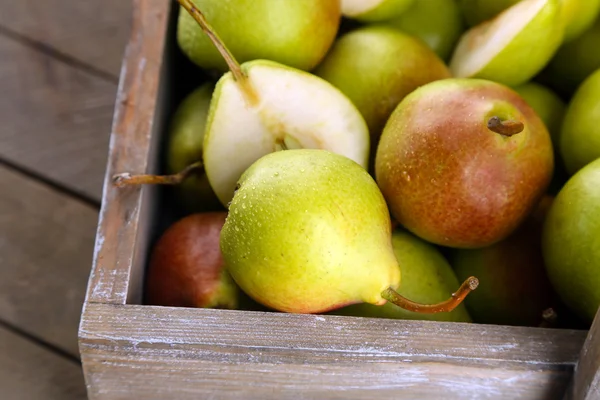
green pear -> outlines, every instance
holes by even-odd
[[[358,109],[341,91],[323,79],[307,72],[268,60],[255,60],[239,65],[200,10],[194,7],[189,0],[179,0],[204,30],[211,33],[211,38],[232,70],[224,75],[217,82],[210,105],[204,140],[203,155],[204,168],[212,188],[223,205],[227,205],[233,196],[236,184],[243,172],[255,161],[264,155],[279,150],[302,148],[324,149],[346,156],[367,169],[370,143],[368,128]]]
[[[488,79],[511,86],[515,86],[526,82],[539,73],[552,57],[561,43],[563,35],[560,0],[522,0],[499,14],[493,19],[483,22],[467,31],[461,37],[450,60],[450,69],[455,77],[466,77]]]
[[[335,39],[340,23],[341,13],[340,0],[235,0],[192,0],[195,7],[203,12],[219,34],[228,45],[235,58],[240,62],[250,61],[256,59],[266,59],[304,70],[311,70],[319,63]],[[193,62],[200,67],[225,72],[228,67],[207,36],[188,13],[181,9],[179,14],[177,28],[177,41],[183,53]]]
[[[552,140],[553,146],[557,147],[559,140],[559,136],[566,108],[565,102],[555,93],[550,89],[536,82],[529,82],[513,88],[534,110],[544,123],[549,131]]]
[[[449,70],[440,58],[420,40],[387,26],[372,25],[356,29],[344,35],[338,39],[326,57],[314,73],[331,83],[338,88],[355,104],[367,123],[371,137],[371,147],[374,152],[379,137],[387,119],[393,110],[404,97],[418,87],[429,82],[450,77]]]
[[[587,322],[591,323],[600,305],[600,272],[598,268],[600,257],[600,159],[596,159],[573,175],[558,194],[551,207],[543,229],[542,244],[543,255],[548,275],[554,288],[569,308]]]
[[[363,22],[375,22],[387,20],[397,17],[406,11],[416,0],[341,0],[341,8],[343,16]]]
[[[598,51],[598,43],[600,43],[600,18],[598,18],[592,27],[575,39],[562,45],[551,60],[548,65],[540,75],[539,81],[552,88],[565,98],[569,98],[586,78],[597,69],[600,69],[600,51]]]
[[[171,120],[167,141],[166,164],[168,173],[174,174],[183,170],[189,165],[202,159],[202,154],[205,128],[212,94],[214,89],[214,83],[205,83],[186,96],[178,106]],[[175,188],[178,199],[188,213],[216,210],[223,207],[213,191],[204,172],[192,174],[178,186]]]
[[[452,263],[458,278],[475,274],[481,282],[481,287],[464,301],[474,321],[479,323],[528,326],[538,326],[543,322],[542,313],[549,308],[557,308],[557,297],[547,276],[542,255],[541,244],[542,226],[553,198],[545,195],[535,212],[513,233],[505,239],[491,246],[479,249],[465,250],[457,250],[453,256]]]
[[[457,0],[465,21],[469,27],[475,26],[485,21],[493,18],[506,9],[522,0]]]
[[[563,7],[562,12],[565,23],[563,43],[567,43],[577,38],[591,27],[598,16],[600,11],[600,0],[563,0]]]
[[[569,175],[566,171],[560,158],[559,145],[559,138],[563,120],[566,109],[566,104],[558,95],[548,88],[538,83],[532,81],[513,88],[530,105],[542,120],[546,126],[550,134],[552,142],[555,161],[555,167],[551,183],[548,189],[549,193],[556,194],[568,179]]]
[[[562,0],[561,7],[561,13],[564,26],[564,35],[563,42],[566,43],[576,38],[584,32],[591,26],[598,15],[600,8],[600,0]],[[507,8],[512,6],[522,0],[458,0],[466,21],[469,26],[474,26],[480,23],[493,18]]]
[[[324,150],[310,149],[296,149],[267,154],[252,164],[243,174],[229,208],[229,213],[221,234],[221,248],[228,271],[243,291],[259,303],[278,311],[298,313],[317,313],[329,311],[347,305],[364,302],[379,305],[391,301],[405,308],[429,313],[453,310],[478,283],[473,277],[463,284],[456,295],[437,305],[424,305],[415,303],[397,294],[394,290],[400,283],[400,269],[393,250],[391,236],[391,221],[385,201],[374,180],[364,168],[347,157]]]
[[[554,161],[551,140],[547,129],[537,114],[515,91],[504,85],[487,80],[451,78],[426,84],[407,95],[391,115],[381,137],[375,159],[375,176],[392,214],[399,223],[418,236],[430,242],[447,247],[475,248],[488,246],[507,237],[528,215],[544,193],[552,177]]]
[[[395,256],[402,269],[402,283],[397,292],[406,297],[417,301],[426,303],[443,301],[460,284],[454,272],[442,254],[431,244],[422,240],[408,232],[403,230],[395,230],[392,235],[392,244]],[[425,314],[408,311],[389,303],[379,306],[364,303],[348,306],[332,312],[330,314],[400,319],[429,320],[463,322],[471,322],[471,319],[463,303],[450,313]]]
[[[600,68],[582,83],[569,103],[563,123],[559,145],[561,155],[568,173],[572,175],[587,164],[600,157]]]
[[[410,8],[397,18],[385,22],[386,24],[418,38],[424,41],[442,60],[446,61],[450,56],[458,39],[464,30],[464,25],[460,11],[455,0],[420,0],[414,2]]]

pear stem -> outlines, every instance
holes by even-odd
[[[171,175],[148,175],[144,174],[136,175],[132,175],[129,173],[115,174],[112,179],[114,185],[118,187],[147,184],[153,184],[176,185],[181,183],[195,171],[203,169],[203,164],[201,160],[188,166],[178,173]]]
[[[488,120],[487,125],[488,129],[496,133],[498,133],[504,136],[510,137],[523,131],[524,129],[524,124],[519,121],[506,120],[502,121],[498,116],[493,116]]]
[[[558,318],[558,314],[556,312],[553,308],[547,308],[549,309],[545,309],[542,313],[542,321],[539,326],[540,327],[551,328],[556,326]]]
[[[179,4],[189,13],[200,26],[203,31],[209,38],[226,62],[233,75],[234,79],[240,86],[242,91],[245,95],[248,102],[252,107],[258,104],[258,97],[250,83],[247,76],[242,70],[240,65],[233,55],[225,45],[223,41],[218,35],[213,27],[208,22],[202,12],[193,4],[192,0],[178,0]]]
[[[397,293],[394,289],[388,288],[381,293],[383,298],[400,307],[409,311],[420,313],[427,313],[429,314],[443,312],[450,312],[460,305],[467,295],[478,287],[479,282],[477,278],[473,277],[469,277],[449,299],[437,304],[420,304],[406,298]]]

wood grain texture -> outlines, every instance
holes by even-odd
[[[600,399],[600,311],[599,309],[582,348],[578,362],[576,366],[573,380],[571,384],[568,398],[574,400],[595,400]]]
[[[0,131],[0,158],[29,171],[35,173],[85,196],[96,200],[100,199],[116,92],[116,85],[105,81],[58,61],[43,53],[34,50],[10,39],[0,36],[0,59],[11,61],[0,63],[0,91],[9,95],[0,97],[0,120],[2,124]]]
[[[464,324],[273,313],[121,305],[87,304],[80,331],[82,358],[86,372],[91,400],[125,399],[129,396],[148,399],[240,398],[371,398],[380,397],[434,399],[558,399],[562,397],[585,337],[584,331],[557,330]]]
[[[5,400],[83,400],[87,398],[82,370],[80,365],[57,355],[33,342],[0,327],[0,397]]]
[[[135,248],[138,233],[148,232],[139,218],[147,213],[142,194],[154,189],[143,187],[116,188],[112,183],[112,176],[121,173],[147,173],[154,164],[156,144],[160,136],[155,118],[159,86],[161,79],[164,46],[171,2],[160,0],[135,0],[131,39],[126,48],[126,63],[123,68],[118,94],[116,111],[109,148],[109,159],[104,186],[104,192],[96,242],[96,249],[87,297],[89,302],[126,303],[130,284],[134,279],[132,266],[141,248]]]
[[[98,69],[117,77],[120,69],[125,44],[129,35],[131,12],[131,0],[76,1],[68,0],[22,0],[20,1],[1,1],[0,27],[4,27],[23,36],[42,43]]]
[[[0,244],[0,319],[66,351],[73,355],[78,355],[77,332],[93,253],[95,226],[97,222],[97,211],[91,207],[0,165]]]

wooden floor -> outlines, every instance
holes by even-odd
[[[4,400],[54,400],[86,399],[77,345],[77,332],[81,308],[90,268],[110,131],[121,60],[130,29],[131,5],[128,0],[94,0],[84,1],[62,0],[0,0],[0,397]]]

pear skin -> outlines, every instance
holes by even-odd
[[[237,0],[234,5],[231,1],[193,0],[195,7],[203,12],[240,63],[257,59],[267,59],[303,70],[311,70],[321,61],[333,42],[338,31],[341,18],[340,0]],[[223,72],[227,71],[227,65],[207,36],[188,13],[180,9],[177,30],[177,41],[183,53],[193,62],[201,68]]]
[[[463,19],[461,13],[455,0],[431,0],[423,1],[419,0],[414,2],[408,10],[398,17],[391,20],[385,21],[385,24],[395,28],[420,39],[424,42],[444,61],[448,60],[460,36],[465,29]]]
[[[393,232],[392,241],[394,252],[402,271],[402,284],[397,291],[404,296],[425,303],[433,303],[445,300],[458,286],[459,282],[453,270],[441,253],[431,244],[402,229],[398,229]],[[463,304],[449,313],[425,314],[408,311],[389,303],[379,306],[364,303],[347,306],[332,312],[330,314],[399,319],[448,321],[459,322],[472,322],[471,318]]]
[[[302,149],[271,153],[260,158],[242,175],[221,234],[221,247],[224,259],[230,273],[241,289],[256,301],[275,310],[298,313],[317,313],[360,302],[383,304],[382,291],[391,286],[396,287],[400,282],[400,272],[391,243],[391,222],[386,204],[374,181],[364,168],[346,157],[322,150]]]
[[[559,300],[547,276],[542,255],[541,244],[542,227],[548,210],[553,200],[552,196],[545,196],[536,210],[515,232],[505,239],[491,246],[479,249],[467,250],[457,250],[453,256],[452,263],[458,278],[475,274],[480,281],[479,289],[467,298],[465,303],[470,314],[475,322],[480,323],[520,326],[540,326],[543,322],[543,313],[547,308],[559,309]]]
[[[395,219],[403,226],[423,239],[442,246],[462,248],[475,248],[488,246],[508,236],[534,208],[547,188],[553,173],[554,161],[551,139],[546,127],[536,113],[515,91],[504,85],[486,80],[451,78],[430,83],[417,89],[403,99],[390,117],[381,137],[375,161],[376,179]],[[515,131],[501,133],[489,123],[497,120],[507,121],[507,126],[520,126]]]
[[[211,98],[215,85],[211,83],[205,83],[186,96],[176,110],[171,120],[167,142],[166,163],[168,174],[175,174],[185,169],[188,165],[202,160],[202,156],[205,128],[209,110]],[[207,211],[216,211],[223,208],[211,187],[206,175],[203,171],[191,175],[178,186],[174,187],[174,192],[185,213],[193,213]]]
[[[222,308],[235,309],[238,305],[239,290],[226,270],[220,250],[219,243],[220,233],[226,218],[226,212],[210,212],[189,215],[177,221],[167,228],[153,247],[149,264],[146,283],[146,304],[181,307],[212,308]]]
[[[484,22],[470,29],[461,36],[450,61],[450,69],[455,77],[488,79],[511,86],[520,85],[530,80],[544,68],[553,56],[562,42],[563,34],[563,23],[561,13],[561,0],[522,0],[502,12],[492,19]]]
[[[592,27],[575,39],[562,45],[536,80],[552,89],[564,98],[570,98],[583,81],[596,70],[600,68],[600,51],[597,51],[600,40],[600,18],[598,18]]]
[[[543,255],[548,275],[554,288],[568,307],[590,325],[600,305],[600,272],[598,267],[600,258],[600,159],[597,159],[580,170],[572,176],[555,198],[543,228],[542,245]]]
[[[582,83],[569,103],[562,127],[559,146],[561,155],[568,173],[572,175],[586,165],[600,157],[600,68]]]
[[[429,82],[450,77],[450,72],[441,59],[421,41],[409,35],[387,26],[379,25],[372,25],[353,30],[338,39],[327,56],[314,73],[329,82],[342,91],[357,107],[368,125],[371,138],[371,147],[374,154],[379,136],[391,112],[404,97],[418,87]]]

